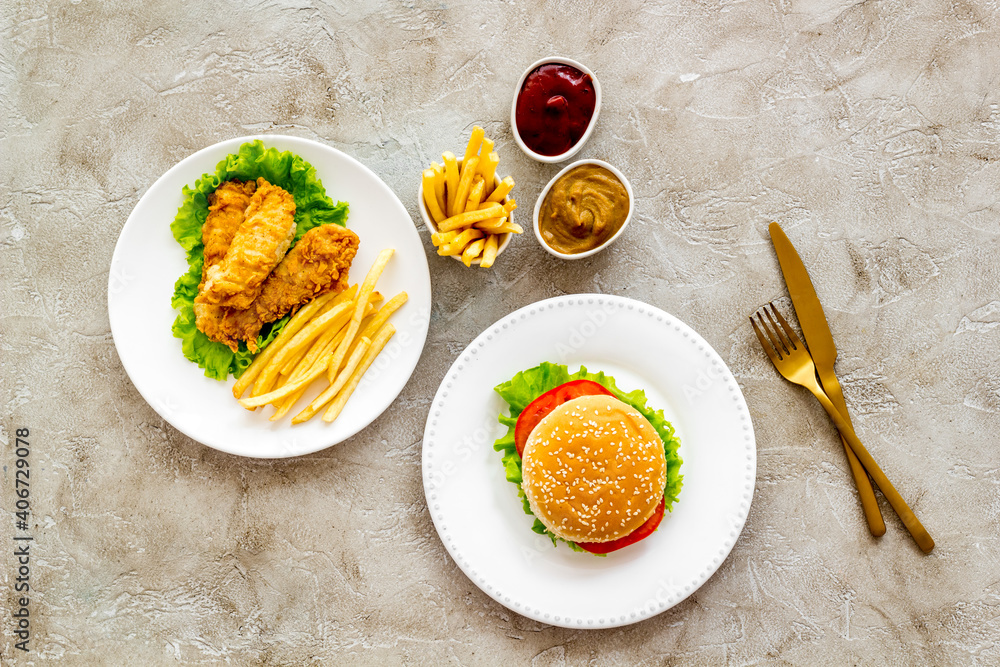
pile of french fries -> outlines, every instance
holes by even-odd
[[[428,212],[437,229],[432,235],[432,241],[441,256],[458,256],[467,267],[478,260],[481,269],[492,266],[497,254],[501,235],[508,233],[520,234],[524,229],[508,219],[518,204],[509,194],[514,186],[514,180],[508,176],[497,182],[496,171],[499,161],[498,153],[493,150],[494,142],[484,136],[483,128],[474,126],[463,160],[458,161],[455,155],[449,151],[442,153],[443,165],[434,162],[422,174],[423,199]]]
[[[292,419],[292,424],[303,423],[325,408],[322,419],[329,424],[339,416],[365,373],[396,331],[394,326],[386,320],[408,300],[407,292],[401,292],[377,308],[383,297],[374,287],[394,251],[387,248],[380,253],[360,287],[356,284],[339,294],[329,293],[319,296],[296,312],[276,338],[257,356],[233,387],[233,393],[243,407],[253,410],[271,403],[276,409],[270,420],[275,421],[284,417],[315,380],[324,375],[330,385]],[[241,398],[248,388],[250,397]]]

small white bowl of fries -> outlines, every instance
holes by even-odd
[[[448,150],[442,154],[443,165],[436,162],[423,171],[418,196],[421,215],[439,255],[452,257],[469,267],[474,264],[488,269],[508,245],[513,234],[523,233],[523,228],[513,222],[513,210],[518,206],[510,194],[515,182],[510,176],[501,179],[496,171],[499,160],[493,141],[485,137],[483,128],[476,126],[473,130],[464,157],[459,159]]]

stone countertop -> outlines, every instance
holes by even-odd
[[[298,664],[353,663],[593,665],[702,663],[995,664],[1000,660],[1000,455],[995,434],[1000,428],[1000,23],[989,2],[741,2],[381,3],[363,7],[347,2],[170,3],[25,0],[0,7],[0,175],[0,331],[4,509],[12,506],[15,428],[32,430],[32,651],[27,656],[13,647],[13,551],[3,546],[2,664]],[[414,375],[395,403],[366,430],[335,448],[294,460],[257,461],[221,454],[182,436],[143,402],[116,355],[107,315],[108,267],[117,236],[141,194],[175,162],[216,141],[249,134],[283,133],[319,140],[357,157],[388,183],[420,224],[415,204],[419,170],[480,123],[494,139],[526,212],[556,167],[533,163],[515,147],[508,123],[513,86],[527,65],[552,53],[586,62],[603,82],[604,104],[596,131],[579,156],[605,159],[624,170],[635,190],[636,217],[616,246],[587,260],[567,263],[546,255],[529,233],[516,239],[492,271],[470,271],[436,254],[421,228],[435,290],[429,339]],[[457,569],[437,537],[425,504],[420,472],[421,439],[430,399],[457,353],[491,322],[522,305],[554,295],[590,291],[630,296],[666,309],[698,330],[730,365],[747,397],[758,439],[757,487],[745,530],[720,570],[684,603],[638,625],[603,631],[562,630],[526,619],[492,601]],[[765,227],[779,220],[814,276],[840,350],[838,368],[859,434],[938,541],[934,553],[922,556],[886,503],[887,535],[869,537],[833,426],[812,397],[776,376],[745,320],[760,303],[788,298]],[[0,539],[12,545],[13,520],[3,519]]]

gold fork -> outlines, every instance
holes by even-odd
[[[760,308],[750,320],[764,350],[782,376],[794,383],[807,388],[814,394],[831,418],[842,435],[888,501],[922,551],[928,553],[934,548],[934,541],[861,442],[850,424],[835,407],[817,381],[815,364],[801,341],[772,303],[767,306]]]

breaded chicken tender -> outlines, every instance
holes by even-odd
[[[239,341],[245,341],[252,353],[257,350],[257,337],[263,325],[281,318],[291,310],[330,290],[341,292],[348,286],[348,271],[357,252],[360,241],[354,232],[333,224],[327,224],[315,228],[306,233],[285,257],[263,284],[259,295],[248,308],[242,310],[195,303],[196,326],[211,339],[228,345],[233,351],[237,350]]]
[[[209,212],[203,227],[204,262],[199,292],[204,288],[209,268],[220,263],[228,250],[237,231],[245,219],[245,213],[257,185],[255,181],[242,182],[234,180],[221,183],[215,191],[208,196]]]
[[[207,269],[204,286],[195,302],[239,309],[247,309],[260,293],[265,280],[285,255],[295,235],[296,227],[294,219],[295,205],[292,195],[280,187],[272,185],[263,178],[258,178],[256,188],[245,213],[245,218],[233,237],[232,241],[221,262]]]
[[[266,281],[260,294],[250,308],[264,323],[279,319],[292,308],[308,301],[320,294],[332,290],[339,292],[346,289],[349,269],[357,252],[360,241],[354,232],[334,224],[328,224],[314,228],[305,234],[285,257]]]

